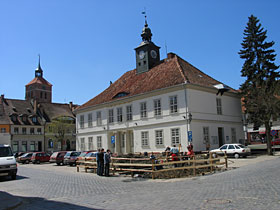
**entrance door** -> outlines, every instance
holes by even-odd
[[[224,140],[223,127],[218,127],[218,133],[219,143],[219,147],[220,147],[224,144]]]
[[[42,142],[40,141],[38,141],[38,151],[42,151]]]

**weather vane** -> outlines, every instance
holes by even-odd
[[[146,8],[144,6],[144,11],[141,13],[144,15],[145,19],[145,24],[147,24],[147,17],[146,12]]]

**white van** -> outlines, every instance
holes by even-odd
[[[15,157],[13,155],[11,147],[8,145],[6,145],[0,144],[0,176],[11,176],[11,177],[14,181],[16,178],[17,170],[17,166]]]

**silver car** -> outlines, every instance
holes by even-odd
[[[224,145],[217,149],[212,150],[209,152],[220,155],[224,155],[225,152],[227,156],[232,156],[236,158],[239,158],[240,156],[245,157],[249,156],[251,153],[251,149],[241,144],[224,144]],[[213,156],[215,156],[214,154]]]

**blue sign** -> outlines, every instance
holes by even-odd
[[[188,131],[188,141],[191,142],[192,142],[192,131]]]
[[[271,130],[271,132],[270,132],[272,136],[276,136],[277,132],[276,130]]]
[[[111,144],[114,144],[115,142],[115,136],[111,136]]]

